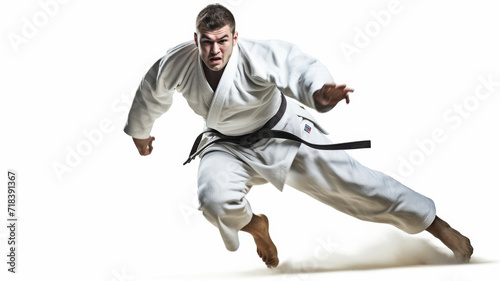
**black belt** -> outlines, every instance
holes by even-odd
[[[252,133],[239,136],[227,136],[213,129],[210,129],[203,132],[197,137],[192,147],[189,157],[183,165],[190,163],[194,159],[209,146],[216,143],[223,142],[235,143],[244,147],[249,147],[254,144],[263,139],[272,138],[278,138],[291,140],[299,142],[313,148],[321,150],[343,150],[365,148],[371,148],[371,143],[369,140],[334,144],[316,144],[310,143],[297,136],[296,135],[285,131],[277,130],[271,130],[280,120],[284,114],[287,106],[285,98],[282,93],[282,99],[280,107],[277,113],[260,129]],[[201,149],[197,149],[201,141],[204,134],[209,132],[217,134],[220,137],[204,145]]]

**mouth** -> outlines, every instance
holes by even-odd
[[[222,60],[222,58],[218,57],[212,57],[214,58],[209,58],[210,62],[214,64],[217,64],[221,62]]]

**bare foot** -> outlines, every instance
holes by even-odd
[[[278,255],[276,247],[272,241],[269,234],[269,222],[267,217],[263,214],[259,215],[254,214],[249,224],[240,230],[250,233],[254,238],[257,248],[257,252],[258,254],[269,268],[276,267],[279,263]]]
[[[471,244],[469,239],[454,229],[447,223],[438,217],[436,216],[435,220],[432,223],[427,230],[429,232],[439,239],[451,250],[452,250],[456,258],[459,262],[466,263],[470,261],[471,256],[473,252],[473,248]]]

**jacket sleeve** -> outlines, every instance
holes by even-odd
[[[126,134],[138,139],[147,139],[150,135],[155,120],[168,110],[172,104],[173,100],[173,95],[175,91],[174,87],[168,85],[170,84],[161,73],[165,72],[167,56],[166,56],[156,62],[145,75],[140,84],[133,101],[124,130]]]
[[[334,83],[332,76],[325,65],[315,58],[304,53],[296,46],[289,43],[278,41],[269,41],[269,48],[266,56],[266,60],[269,64],[268,71],[268,79],[277,86],[280,91],[286,95],[297,100],[308,107],[315,109],[314,103],[312,95],[326,83]]]

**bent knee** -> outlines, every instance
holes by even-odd
[[[209,188],[203,188],[198,191],[198,195],[199,209],[202,210],[212,209],[223,204],[223,203],[213,190]]]
[[[245,191],[229,188],[225,190],[222,190],[218,188],[214,188],[209,186],[204,186],[199,189],[198,194],[198,198],[199,204],[200,209],[216,209],[220,208],[225,209],[229,208],[232,209],[237,208],[238,205],[244,205],[244,197],[246,193]]]

